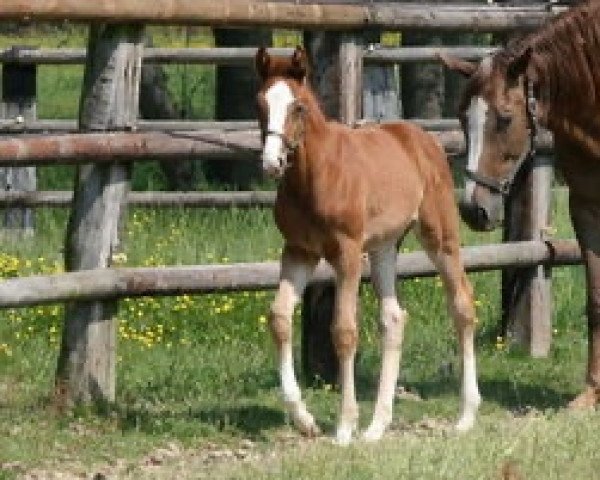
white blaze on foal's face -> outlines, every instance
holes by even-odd
[[[264,171],[270,174],[275,175],[283,173],[287,154],[284,146],[282,137],[287,114],[290,106],[295,100],[290,87],[283,81],[278,81],[267,89],[265,96],[268,112],[268,120],[266,136],[262,154],[262,166]]]
[[[472,98],[466,113],[467,117],[468,137],[468,149],[467,170],[473,172],[477,172],[480,158],[483,151],[484,135],[484,131],[486,118],[486,114],[489,108],[487,103],[482,97],[476,96]],[[471,203],[475,187],[475,182],[469,178],[465,184],[465,200]]]

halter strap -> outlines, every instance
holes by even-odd
[[[266,136],[275,136],[281,139],[286,149],[293,151],[297,150],[300,144],[300,140],[298,139],[290,140],[284,133],[273,130],[266,130]]]
[[[534,95],[533,82],[527,78],[526,93],[527,97],[526,106],[526,110],[529,126],[529,147],[519,159],[514,166],[506,178],[500,180],[482,175],[475,171],[465,168],[465,175],[476,183],[486,187],[492,191],[506,197],[510,195],[511,189],[516,178],[524,164],[525,164],[534,158],[536,154],[536,150],[538,130],[537,107],[537,101]]]

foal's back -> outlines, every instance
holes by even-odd
[[[340,153],[347,168],[348,174],[359,179],[363,187],[365,203],[365,229],[364,238],[366,243],[376,243],[400,235],[413,221],[417,220],[424,195],[442,196],[445,201],[452,200],[453,186],[446,155],[436,138],[418,126],[407,122],[396,122],[380,125],[368,125],[354,129],[342,128],[339,134],[346,137],[341,143],[346,145]]]

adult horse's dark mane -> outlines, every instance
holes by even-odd
[[[579,116],[582,111],[590,111],[590,105],[600,105],[600,1],[593,0],[576,6],[549,22],[539,30],[509,44],[507,48],[496,55],[495,60],[499,66],[506,68],[509,63],[527,49],[531,48],[531,57],[530,70],[534,76],[533,80],[540,88],[536,96],[554,113],[566,117]]]

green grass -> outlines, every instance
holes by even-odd
[[[458,410],[456,344],[438,279],[405,281],[399,288],[410,315],[403,354],[401,384],[420,395],[423,401],[397,400],[394,427],[384,441],[376,446],[357,445],[345,450],[331,446],[326,439],[305,443],[292,430],[280,403],[274,352],[264,319],[273,292],[266,292],[124,300],[119,311],[118,383],[117,402],[101,415],[86,410],[58,413],[50,401],[62,320],[62,307],[54,306],[0,311],[0,463],[12,462],[3,475],[12,475],[17,467],[36,470],[90,473],[104,469],[121,477],[145,478],[149,454],[165,456],[152,471],[163,479],[177,475],[186,478],[282,478],[335,478],[483,478],[491,478],[509,460],[528,478],[584,478],[598,462],[593,414],[575,415],[561,409],[583,384],[586,348],[583,277],[579,268],[562,268],[554,271],[555,332],[551,354],[547,359],[531,359],[514,346],[495,341],[499,316],[499,274],[493,273],[471,274],[477,296],[480,325],[477,341],[480,385],[484,399],[479,423],[473,432],[458,436],[447,431]],[[156,265],[253,261],[277,259],[282,242],[267,210],[165,210],[132,210],[126,227],[127,265]],[[0,271],[4,277],[61,270],[61,249],[66,216],[65,211],[39,212],[37,237],[5,245],[0,260]],[[375,391],[379,355],[376,330],[376,304],[370,286],[361,287],[362,319],[357,373],[362,427],[368,420]],[[328,436],[334,430],[339,400],[338,393],[327,387],[304,389],[307,402]],[[570,237],[563,193],[555,205],[559,236]],[[465,243],[488,243],[498,235],[478,235],[464,231]],[[254,442],[244,460],[235,460],[241,444],[249,439]],[[415,241],[409,237],[405,248],[415,248]],[[555,472],[558,465],[568,474],[564,477]]]
[[[102,412],[79,409],[66,413],[57,411],[50,401],[63,316],[62,305],[0,311],[0,479],[18,477],[24,470],[45,479],[53,471],[86,476],[98,471],[120,478],[322,478],[497,478],[504,464],[510,463],[527,478],[594,478],[598,467],[596,413],[572,414],[561,409],[583,384],[586,349],[583,276],[580,268],[563,268],[554,270],[554,334],[552,350],[548,359],[531,359],[517,347],[496,338],[499,319],[499,273],[471,274],[476,293],[480,324],[477,337],[479,377],[484,400],[478,425],[473,431],[459,437],[446,429],[458,410],[456,343],[438,279],[405,281],[398,287],[410,316],[403,353],[401,384],[422,396],[423,401],[397,400],[393,430],[376,446],[355,445],[345,450],[332,446],[327,437],[313,442],[302,440],[290,426],[279,399],[274,349],[264,321],[273,292],[264,292],[126,300],[120,302],[116,403]],[[282,242],[268,210],[131,210],[125,231],[127,266],[220,263],[272,260],[278,258]],[[64,210],[37,211],[37,236],[15,242],[4,238],[0,255],[0,277],[60,271],[67,214]],[[375,300],[370,286],[361,287],[362,318],[357,373],[362,427],[368,420],[375,392],[379,357]],[[41,118],[75,118],[82,68],[78,67],[41,67],[39,78]],[[210,118],[214,73],[207,67],[172,67],[169,84],[177,101],[198,118]],[[0,47],[17,43],[41,46],[84,46],[85,31],[76,27],[0,38]],[[325,386],[303,390],[308,404],[328,436],[334,430],[339,400],[338,393]],[[71,188],[72,169],[40,169],[40,188]],[[156,167],[141,163],[135,167],[134,189],[159,188],[164,184]],[[553,206],[558,238],[573,237],[566,215],[566,198],[561,192]],[[153,29],[154,44],[183,46],[181,30],[160,28]],[[463,230],[464,244],[497,242],[499,234],[476,234]],[[202,29],[190,31],[189,44],[210,44],[211,38]],[[298,39],[288,32],[277,39],[280,44],[295,44]],[[403,247],[417,248],[411,236]],[[191,107],[186,95],[195,88]]]

